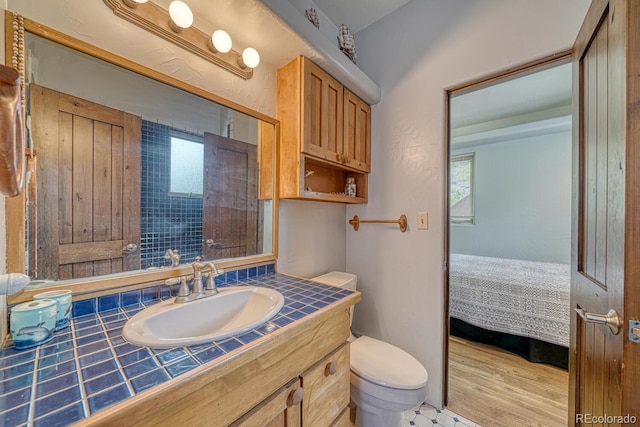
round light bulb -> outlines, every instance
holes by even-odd
[[[187,4],[180,0],[176,0],[171,3],[169,7],[169,11],[170,17],[173,23],[178,27],[183,29],[188,28],[192,25],[193,21],[193,15],[191,10]]]
[[[232,47],[232,42],[231,38],[228,33],[223,30],[216,30],[212,35],[212,42],[214,47],[217,51],[222,53],[226,53],[230,51]]]
[[[253,48],[245,48],[242,54],[242,60],[245,65],[250,68],[255,68],[259,65],[260,59],[259,53]]]

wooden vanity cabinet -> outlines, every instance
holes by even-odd
[[[322,309],[306,318],[286,326],[264,337],[254,345],[245,349],[241,348],[222,357],[219,361],[206,364],[79,421],[76,426],[128,427],[188,425],[192,427],[242,426],[333,427],[349,426],[349,342],[349,307],[361,300],[357,292],[347,298]]]
[[[231,425],[233,427],[296,427],[300,426],[321,427],[344,427],[349,426],[348,409],[350,388],[349,343],[344,343],[341,347],[290,382]]]
[[[301,400],[304,394],[300,384],[300,378],[295,378],[251,411],[232,424],[231,427],[298,427],[303,425],[301,419]]]
[[[348,412],[348,406],[350,399],[350,361],[349,344],[345,343],[344,345],[301,375],[301,384],[304,390],[304,396],[302,402],[302,418],[304,426],[325,427],[343,425],[344,413]]]
[[[370,169],[370,107],[331,76],[307,58],[300,56],[277,72],[277,115],[280,122],[280,197],[346,203],[366,203],[368,188],[367,182]],[[348,177],[355,178],[357,192],[355,197],[344,196],[345,185]]]

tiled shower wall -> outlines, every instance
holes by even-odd
[[[169,194],[170,182],[170,127],[165,125],[142,120],[142,131],[141,230],[140,254],[141,258],[141,268],[164,266],[170,265],[170,260],[163,258],[167,249],[177,249],[181,257],[181,263],[193,261],[195,257],[202,253],[202,197],[194,197],[174,196]]]

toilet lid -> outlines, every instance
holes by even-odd
[[[357,375],[369,381],[382,386],[400,389],[417,389],[426,385],[428,376],[424,367],[412,356],[399,348],[387,343],[367,336],[363,336],[351,343],[350,352],[351,370]]]

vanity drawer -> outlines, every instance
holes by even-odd
[[[321,427],[333,425],[334,421],[341,415],[349,403],[350,393],[350,360],[349,343],[344,343],[341,347],[301,375],[302,386],[304,390],[304,396],[302,404],[302,419],[305,426]]]

